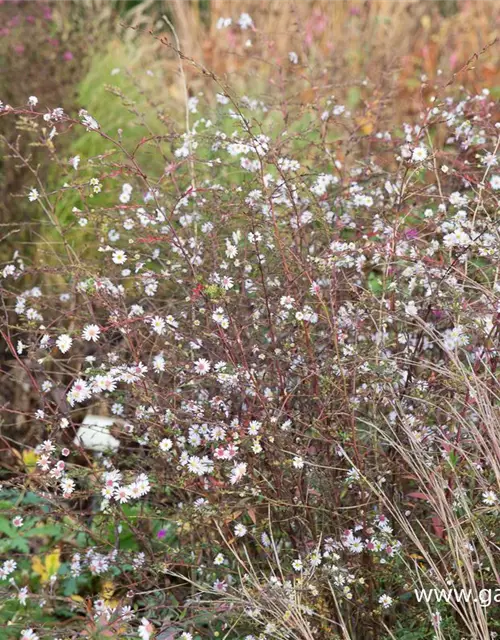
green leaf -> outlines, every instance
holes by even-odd
[[[361,99],[361,92],[359,87],[351,87],[348,91],[347,103],[349,108],[352,109],[356,108],[359,104]]]
[[[60,525],[52,524],[44,525],[39,527],[35,527],[29,531],[25,532],[25,537],[42,537],[47,536],[55,538],[62,538],[65,534],[63,529]]]
[[[0,541],[0,553],[4,554],[8,551],[12,550],[16,550],[22,553],[29,554],[30,548],[28,542],[19,536],[17,538],[7,539]]]
[[[375,272],[376,271],[371,271],[368,276],[368,287],[373,294],[378,296],[382,293],[383,289],[382,281],[381,280],[380,275]]]
[[[2,533],[10,538],[15,538],[18,534],[14,527],[12,526],[8,520],[2,517],[1,519],[0,517],[0,533]]]

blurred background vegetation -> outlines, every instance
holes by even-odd
[[[37,95],[41,108],[63,107],[70,115],[85,107],[112,137],[121,129],[123,139],[137,140],[137,124],[155,133],[165,133],[169,121],[184,118],[184,86],[180,81],[177,55],[161,38],[174,42],[169,22],[175,28],[183,53],[216,74],[241,94],[273,101],[284,92],[298,104],[314,101],[318,85],[360,112],[358,121],[366,134],[387,100],[391,100],[391,112],[399,119],[417,114],[421,107],[420,78],[426,75],[430,82],[452,78],[473,54],[479,52],[496,38],[500,21],[499,0],[367,0],[363,1],[297,0],[79,0],[63,2],[0,0],[1,23],[0,32],[0,100],[13,106],[25,105],[29,95]],[[42,221],[33,218],[25,197],[34,177],[12,152],[12,145],[36,166],[38,150],[33,144],[28,148],[3,118],[0,123],[3,144],[0,169],[0,262],[11,257],[13,248],[23,248],[23,254],[35,251]],[[488,87],[494,95],[500,95],[499,47],[491,47],[475,70],[459,80],[475,91]],[[85,136],[82,131],[57,142],[68,158],[77,154],[87,159],[106,152],[105,142],[98,136]],[[193,65],[185,64],[187,86],[192,97],[203,91],[209,101],[215,102],[216,84]],[[243,11],[252,16],[256,29],[240,30],[234,26]],[[38,172],[49,188],[60,182],[59,171],[46,176],[42,166]],[[69,199],[58,210],[63,222],[75,203]],[[233,26],[221,30],[216,26],[220,17],[232,18]],[[292,50],[298,55],[299,65],[291,65],[288,55]]]

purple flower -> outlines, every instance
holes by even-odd
[[[161,539],[165,537],[166,535],[166,530],[164,529],[160,529],[157,534],[158,539]]]
[[[445,312],[443,310],[439,309],[432,309],[432,313],[435,318],[440,319],[444,317],[445,316]]]
[[[66,61],[70,61],[73,60],[73,55],[70,51],[66,51],[63,55],[63,59]]]

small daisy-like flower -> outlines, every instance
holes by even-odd
[[[110,500],[113,497],[114,493],[114,488],[111,486],[107,486],[102,489],[101,490],[101,494],[106,500]]]
[[[100,328],[94,324],[89,324],[84,327],[82,334],[82,338],[87,341],[97,342],[98,339],[101,332]]]
[[[296,571],[301,571],[303,567],[303,563],[301,559],[297,559],[292,562],[292,568]]]
[[[231,244],[226,238],[226,256],[230,259],[232,259],[236,257],[238,253],[238,250],[236,246]]]
[[[204,375],[208,373],[209,373],[211,366],[210,362],[204,358],[200,358],[195,362],[194,367],[197,374]]]
[[[378,601],[382,606],[384,608],[388,608],[392,605],[393,601],[392,597],[391,597],[386,594],[384,594],[379,597]]]
[[[39,193],[36,188],[32,188],[29,193],[28,196],[29,201],[32,202],[38,200],[40,194]]]
[[[63,354],[67,352],[71,348],[73,340],[72,339],[69,335],[65,334],[63,334],[57,339],[56,344],[59,349]]]
[[[22,606],[25,606],[26,604],[27,599],[28,595],[28,589],[27,587],[23,587],[19,589],[18,596],[19,601]]]
[[[223,276],[221,279],[221,285],[225,290],[229,290],[230,289],[234,286],[234,282],[232,277],[227,276]]]
[[[117,250],[113,252],[112,257],[113,262],[118,265],[124,264],[127,260],[127,258],[126,253],[122,250]]]
[[[493,190],[499,190],[500,188],[500,175],[494,175],[490,180],[490,185]]]
[[[128,492],[130,497],[134,499],[138,499],[142,496],[142,492],[140,486],[137,482],[133,482],[128,488]]]
[[[321,292],[321,288],[320,284],[314,281],[313,281],[310,287],[310,293],[314,295],[319,295]]]
[[[166,364],[165,359],[161,353],[156,355],[153,359],[153,369],[157,372],[161,372],[165,371],[165,366]]]
[[[169,452],[172,448],[173,444],[172,440],[168,438],[165,438],[160,441],[159,446],[160,450],[164,452]]]
[[[227,589],[227,583],[218,579],[213,583],[213,588],[217,591],[221,592],[225,592]]]
[[[2,571],[3,575],[9,575],[14,572],[17,567],[17,564],[15,560],[7,560],[3,563],[2,567]]]
[[[154,632],[154,626],[146,617],[142,618],[140,627],[138,629],[138,634],[142,640],[149,640],[151,636]]]
[[[498,497],[495,492],[491,491],[486,491],[482,493],[483,503],[488,506],[494,506],[498,501]]]
[[[81,156],[77,155],[72,158],[71,158],[69,162],[71,166],[72,166],[74,170],[77,170],[80,163],[80,157]]]
[[[116,501],[122,504],[127,502],[130,500],[131,494],[129,488],[124,486],[120,486],[115,489],[114,494]]]
[[[234,532],[237,537],[242,537],[246,535],[247,531],[248,531],[246,526],[240,523],[238,523],[235,527]]]
[[[297,64],[298,62],[298,56],[296,52],[292,51],[288,54],[289,61],[293,64]]]
[[[37,105],[38,103],[38,98],[35,96],[30,96],[28,99],[28,105],[33,107]]]
[[[214,561],[214,565],[218,566],[223,564],[225,559],[222,553],[220,553],[215,557]]]
[[[420,163],[424,161],[427,157],[427,150],[423,147],[417,147],[413,150],[412,157],[412,162],[416,163]]]
[[[266,532],[263,532],[261,535],[261,542],[263,546],[267,548],[271,546],[271,540],[269,536]]]
[[[246,30],[253,27],[253,21],[251,17],[248,13],[242,13],[239,18],[238,20],[238,24],[242,30]]]
[[[228,18],[221,17],[218,21],[216,27],[218,30],[226,28],[230,26],[232,22],[232,18]]]
[[[159,335],[163,335],[165,328],[165,320],[159,316],[156,316],[150,321],[153,331]]]
[[[21,633],[20,640],[39,640],[39,636],[34,632],[32,628],[28,628],[21,631]]]
[[[70,495],[74,490],[75,488],[75,481],[69,478],[64,478],[61,482],[61,490],[62,488],[64,494]]]
[[[23,524],[23,518],[19,516],[17,516],[13,518],[12,523],[14,527],[18,528],[22,526]]]
[[[122,192],[119,197],[120,202],[124,204],[128,203],[130,200],[132,191],[132,187],[130,184],[126,183],[122,185]]]
[[[261,422],[254,420],[252,420],[249,424],[248,430],[248,434],[254,436],[258,435],[259,432],[262,426]]]
[[[230,483],[232,484],[236,484],[244,477],[247,472],[247,463],[242,462],[235,465],[231,472]]]
[[[349,545],[349,550],[353,553],[360,553],[362,552],[364,548],[364,544],[363,543],[359,538],[355,538]]]
[[[82,124],[86,127],[87,131],[99,129],[99,125],[97,121],[86,111],[82,109],[79,113],[81,120]]]

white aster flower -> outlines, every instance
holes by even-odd
[[[113,252],[112,257],[113,262],[118,265],[124,264],[127,260],[127,258],[126,253],[122,250],[117,250]]]
[[[392,597],[391,597],[386,594],[384,594],[379,597],[378,601],[382,606],[384,608],[388,608],[392,605],[393,601]]]
[[[428,153],[425,147],[417,147],[413,150],[412,157],[412,162],[416,163],[420,163],[424,161],[427,157]]]
[[[234,532],[237,537],[242,537],[246,535],[247,531],[248,531],[246,526],[240,523],[238,523],[235,527]]]
[[[194,367],[197,374],[203,375],[207,374],[210,371],[211,365],[209,361],[203,358],[200,358],[195,362]]]
[[[39,193],[36,188],[32,188],[29,193],[28,198],[30,202],[32,202],[38,200],[40,194]]]
[[[94,324],[89,324],[84,327],[82,334],[82,338],[87,341],[97,342],[101,332],[100,328]]]
[[[242,13],[239,18],[238,20],[238,24],[242,30],[246,30],[253,27],[253,21],[251,17],[248,13]]]
[[[67,352],[68,352],[72,345],[73,340],[72,339],[69,335],[65,334],[62,335],[57,338],[56,343],[56,344],[59,349],[63,354]]]

